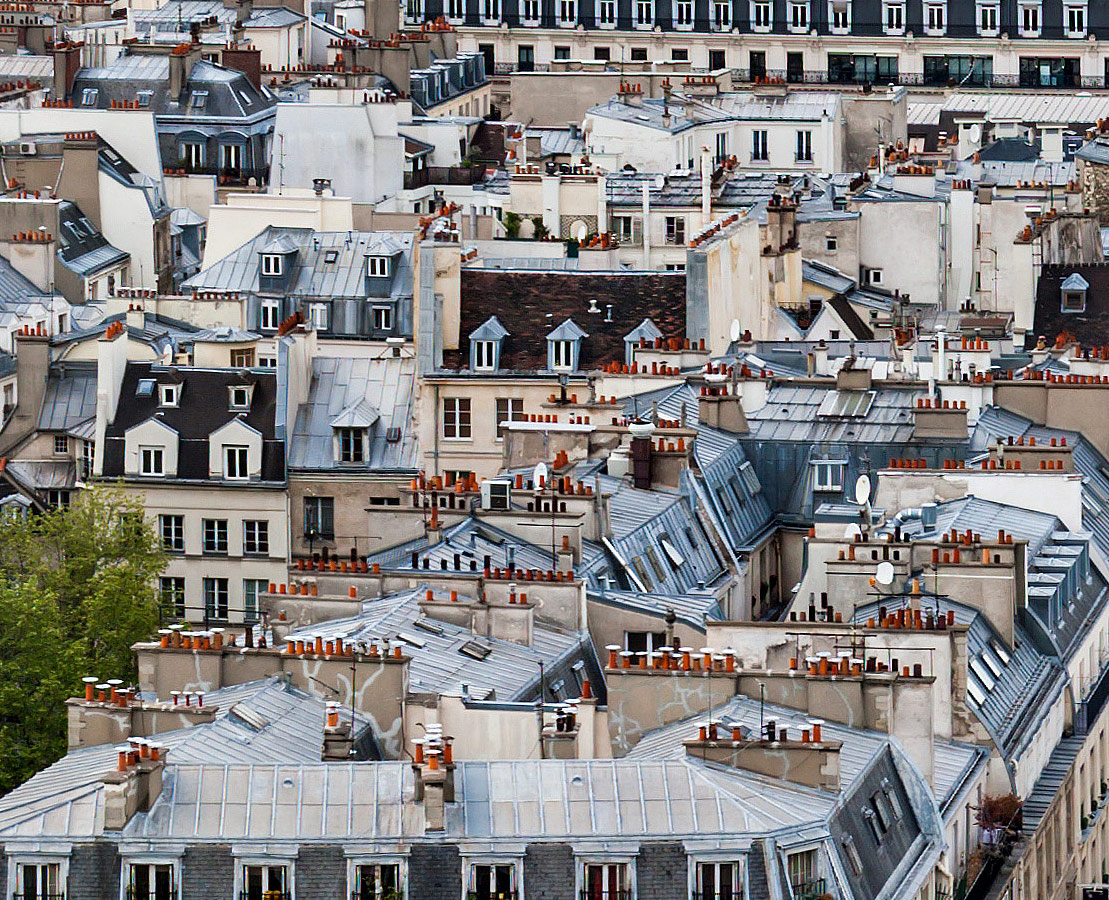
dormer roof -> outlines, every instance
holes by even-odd
[[[377,408],[363,398],[352,403],[339,412],[331,421],[331,428],[369,428],[381,417]]]
[[[588,333],[581,329],[571,318],[567,318],[556,328],[546,335],[548,341],[563,340],[579,340],[583,338],[588,337]]]
[[[470,341],[498,341],[509,335],[509,332],[504,328],[495,315],[489,317],[489,318],[469,335]]]
[[[639,325],[625,336],[625,342],[637,342],[643,340],[653,343],[655,339],[663,336],[661,332],[650,318],[645,318]]]

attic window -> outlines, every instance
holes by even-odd
[[[492,370],[497,367],[496,350],[497,342],[489,340],[487,341],[475,341],[473,345],[473,368],[476,370]]]
[[[426,647],[426,641],[420,637],[403,632],[397,632],[397,638],[410,645],[419,649]]]
[[[382,256],[366,256],[366,274],[370,277],[384,277],[388,275],[388,257]]]
[[[136,98],[137,105],[141,108],[147,108],[150,106],[153,95],[153,91],[146,90],[142,91],[137,91]]]
[[[843,474],[845,466],[844,462],[822,460],[813,462],[813,490],[823,492],[837,492],[843,490]]]
[[[324,262],[328,264],[333,264],[337,262],[339,254],[338,249],[330,249],[325,251]]]
[[[206,106],[208,95],[208,91],[193,91],[190,96],[189,107],[193,109],[204,109]]]
[[[475,640],[468,640],[458,648],[458,652],[464,655],[477,660],[483,660],[489,656],[492,651],[492,647]]]
[[[1086,295],[1085,291],[1070,290],[1062,292],[1062,312],[1084,312],[1086,304]]]
[[[265,276],[281,276],[283,269],[283,260],[281,254],[263,254],[261,258],[261,274]]]
[[[178,385],[166,384],[159,386],[159,405],[163,407],[177,407],[179,399]]]
[[[137,384],[136,391],[136,396],[145,397],[152,396],[156,382],[154,379],[140,379]]]
[[[552,368],[557,370],[560,369],[573,369],[573,342],[568,340],[555,340],[551,341],[552,361]]]
[[[672,543],[667,535],[660,535],[660,544],[665,555],[672,566],[676,569],[684,564],[685,560],[676,546]]]
[[[338,441],[338,461],[346,463],[361,463],[365,461],[365,430],[360,428],[352,428],[344,427],[336,430]]]
[[[96,106],[98,95],[98,89],[94,88],[85,88],[82,92],[82,106]]]
[[[385,434],[385,439],[387,443],[396,443],[400,441],[401,437],[401,429],[398,427],[388,427]]]
[[[229,389],[229,405],[232,410],[249,410],[251,399],[251,391],[249,387],[245,386],[236,386]]]

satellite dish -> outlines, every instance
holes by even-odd
[[[975,123],[970,126],[968,135],[971,142],[976,143],[980,141],[982,132],[981,125],[977,123]]]
[[[732,342],[738,341],[741,335],[740,323],[739,323],[738,319],[733,319],[730,328],[730,337]]]
[[[853,540],[861,536],[861,530],[858,525],[852,523],[847,526],[844,533],[844,538],[847,540]]]
[[[541,461],[535,466],[533,474],[533,483],[536,488],[547,481],[548,471],[547,466]]]
[[[889,586],[893,581],[895,573],[894,568],[890,562],[882,562],[877,566],[875,577],[877,583],[883,586]]]
[[[871,487],[871,483],[869,477],[865,474],[859,476],[856,482],[855,489],[855,500],[860,505],[865,505],[869,502]]]

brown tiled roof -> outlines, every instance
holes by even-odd
[[[570,317],[589,336],[582,340],[579,368],[588,371],[605,363],[624,360],[624,337],[649,317],[666,338],[685,338],[686,287],[684,273],[617,273],[512,271],[489,269],[463,269],[461,281],[461,319],[458,351],[444,353],[444,366],[452,369],[469,365],[469,335],[494,314],[509,333],[502,346],[501,369],[532,371],[547,368],[546,336]],[[612,322],[605,322],[607,305],[612,304]],[[591,300],[596,300],[597,313],[588,312]]]
[[[1109,264],[1090,264],[1068,265],[1053,264],[1043,266],[1038,284],[1033,333],[1045,336],[1049,345],[1063,332],[1067,332],[1076,340],[1088,346],[1100,346],[1109,344]],[[1061,307],[1061,285],[1070,275],[1078,272],[1089,284],[1085,311],[1081,313],[1063,313]]]

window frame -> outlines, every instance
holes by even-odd
[[[846,462],[839,460],[813,460],[809,462],[813,469],[812,486],[813,492],[822,493],[835,493],[843,491],[844,474],[846,467]]]
[[[158,530],[163,549],[169,553],[185,553],[185,532],[184,515],[179,513],[159,513],[158,518]]]
[[[883,0],[882,7],[882,30],[885,35],[901,35],[905,34],[906,10],[906,0]],[[891,17],[896,13],[897,23],[891,25]]]
[[[314,540],[323,541],[333,541],[335,536],[334,527],[334,497],[328,496],[304,496],[302,506],[303,518],[302,522],[305,541],[313,520],[318,530]],[[325,522],[330,528],[324,529],[325,518],[330,521]],[[314,511],[310,515],[310,509]],[[323,515],[326,509],[327,515]]]
[[[202,592],[204,615],[205,620],[228,621],[230,614],[230,578],[222,576],[205,576],[202,581]]]
[[[270,549],[269,542],[269,519],[244,519],[242,523],[243,527],[242,552],[243,556],[269,556]]]
[[[812,129],[796,129],[795,162],[802,163],[814,163],[813,151]]]
[[[449,441],[471,441],[473,437],[473,405],[471,397],[443,397],[440,415],[440,428],[443,439]]]
[[[811,26],[811,10],[808,0],[790,0],[789,5],[787,23],[787,29],[790,33],[799,34],[807,34]]]
[[[353,900],[360,900],[362,895],[359,891],[361,869],[370,866],[376,867],[393,866],[397,867],[397,888],[395,892],[399,900],[405,900],[408,896],[408,861],[406,856],[399,854],[384,854],[380,855],[352,856],[347,857],[347,880],[348,896]],[[386,895],[383,888],[378,886],[371,896],[376,900],[382,900]]]
[[[225,444],[221,446],[222,452],[223,466],[222,479],[228,481],[246,481],[250,479],[249,446]]]
[[[282,254],[270,253],[263,253],[261,256],[261,262],[260,275],[267,277],[281,277],[283,274],[283,266],[284,260]]]
[[[53,452],[55,455],[60,454],[68,454],[70,449],[69,436],[63,433],[55,433],[53,437]]]
[[[139,461],[138,473],[142,476],[149,477],[165,477],[165,447],[156,445],[140,445],[138,449]],[[150,465],[148,467],[148,453]],[[153,465],[156,460],[157,466]]]
[[[502,423],[516,421],[526,421],[526,414],[523,407],[524,402],[522,398],[498,397],[495,401],[495,427],[496,441],[501,442],[506,429]]]
[[[264,330],[275,330],[280,327],[281,317],[281,310],[280,301],[272,300],[263,300],[260,305],[260,327]],[[267,320],[272,317],[273,321],[270,325]]]
[[[221,519],[213,518],[203,518],[201,531],[202,537],[202,554],[208,556],[227,556],[229,552],[228,545],[228,522],[226,518]],[[208,540],[210,533],[212,540]]]
[[[139,893],[133,893],[134,887],[133,868],[139,866],[150,868],[160,866],[168,867],[170,871],[170,900],[175,900],[181,896],[181,858],[175,856],[137,854],[122,856],[120,871],[120,900],[154,900],[158,894],[153,890],[145,896]]]
[[[336,461],[345,464],[365,464],[367,460],[367,452],[366,429],[355,427],[340,427],[335,429],[336,435]]]
[[[749,25],[753,33],[768,33],[772,31],[774,18],[774,8],[771,0],[749,0]]]

